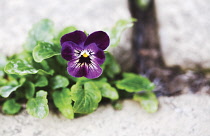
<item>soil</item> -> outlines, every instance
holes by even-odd
[[[155,1],[151,0],[146,9],[141,9],[136,2],[136,0],[129,0],[130,11],[132,16],[138,20],[134,25],[133,32],[133,40],[132,38],[133,46],[133,50],[135,53],[137,58],[135,61],[136,66],[134,70],[136,72],[147,77],[156,84],[156,89],[154,90],[157,96],[170,96],[185,93],[191,93],[191,92],[195,93],[202,92],[210,94],[210,75],[206,73],[200,69],[194,70],[181,70],[178,66],[174,67],[167,67],[164,63],[163,58],[161,52],[161,48],[158,36],[158,22],[156,16]]]

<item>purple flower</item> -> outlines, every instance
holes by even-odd
[[[102,73],[102,69],[101,69],[100,65],[104,63],[105,59],[105,55],[103,50],[105,50],[108,46],[110,41],[109,37],[105,32],[101,31],[97,31],[87,36],[84,32],[80,31],[76,31],[63,35],[60,40],[62,48],[61,53],[62,57],[68,61],[68,65],[67,70],[70,75],[76,77],[81,77],[83,76],[87,78],[91,79],[99,77]]]

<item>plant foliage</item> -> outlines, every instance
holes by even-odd
[[[158,105],[157,99],[153,91],[155,87],[147,78],[133,73],[123,73],[119,65],[112,55],[108,52],[105,53],[106,57],[105,63],[101,66],[103,69],[103,73],[98,79],[77,78],[71,77],[66,70],[66,61],[60,55],[61,46],[60,45],[60,37],[65,34],[76,30],[77,29],[73,26],[62,29],[56,36],[53,22],[47,19],[44,19],[34,25],[30,31],[27,39],[23,46],[24,47],[24,51],[9,57],[0,56],[0,103],[3,113],[8,114],[15,114],[19,112],[22,106],[26,104],[26,109],[30,115],[39,118],[43,118],[47,116],[49,112],[49,103],[54,104],[50,107],[55,107],[67,118],[72,119],[75,117],[75,113],[84,114],[88,114],[93,112],[97,109],[100,102],[105,99],[114,104],[117,109],[121,109],[122,107],[118,100],[132,96],[134,100],[138,101],[145,110],[151,113],[157,111]],[[111,46],[116,47],[120,40],[121,33],[126,29],[132,27],[134,19],[130,19],[128,20],[119,20],[116,24],[109,32],[111,40]]]

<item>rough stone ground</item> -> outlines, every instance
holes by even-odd
[[[167,66],[179,66],[184,69],[196,69],[201,68],[210,69],[210,42],[209,38],[210,32],[210,22],[209,24],[210,17],[210,13],[209,0],[184,0],[186,1],[180,0],[155,0],[157,10],[157,14],[159,26],[159,32],[162,54],[163,52],[163,57]]]
[[[44,18],[48,18],[54,21],[55,25],[58,30],[71,25],[78,27],[78,29],[88,31],[86,32],[90,33],[97,30],[103,30],[101,29],[112,27],[117,20],[121,19],[125,19],[130,17],[129,11],[127,7],[127,0],[114,0],[116,1],[108,0],[105,1],[101,0],[92,0],[88,2],[85,0],[61,0],[57,1],[45,0],[20,0],[16,1],[12,0],[0,0],[0,20],[1,18],[0,25],[0,34],[1,34],[0,38],[1,52],[5,52],[7,54],[11,52],[16,54],[17,50],[11,49],[15,47],[20,48],[25,41],[28,31],[31,28],[33,24]],[[9,47],[6,49],[2,47]],[[119,5],[118,3],[122,3]]]
[[[173,97],[160,97],[160,108],[158,112],[153,114],[149,114],[139,107],[138,103],[128,100],[124,101],[124,110],[116,111],[109,105],[100,107],[97,111],[92,114],[72,120],[68,120],[63,117],[51,113],[48,117],[42,120],[31,117],[24,111],[16,116],[7,116],[0,114],[0,120],[1,124],[0,131],[0,136],[70,136],[68,135],[77,136],[210,136],[210,96],[203,94],[184,94],[184,95]],[[106,0],[102,5],[100,0],[93,0],[89,1],[83,0],[74,1],[68,0],[53,1],[47,0],[38,0],[34,1],[30,0],[20,0],[16,1],[12,0],[0,0],[0,11],[0,52],[6,54],[10,54],[21,50],[21,45],[24,41],[28,31],[33,23],[37,22],[40,18],[49,18],[53,20],[57,26],[61,28],[70,24],[76,24],[79,28],[87,30],[90,32],[103,27],[109,27],[113,25],[115,21],[121,18],[125,18],[129,17],[125,1],[119,0]],[[170,86],[174,89],[182,90],[184,88],[185,80],[174,80]],[[189,78],[189,82],[194,81],[198,81],[196,77],[192,78],[190,72],[187,76],[187,83]],[[201,89],[195,87],[204,82],[199,80],[198,84],[193,87],[196,91]],[[106,7],[110,9],[104,11],[102,7]],[[97,8],[94,9],[93,2]],[[58,8],[60,4],[63,8]],[[107,18],[103,16],[107,14]],[[75,7],[74,5],[81,5]],[[40,6],[34,6],[38,4]],[[98,21],[92,21],[96,19]]]
[[[64,117],[60,116],[50,113],[50,115],[44,119],[40,119],[34,118],[28,114],[24,111],[18,115],[14,116],[10,116],[0,115],[1,124],[0,131],[0,136],[209,136],[210,134],[210,105],[210,96],[203,94],[187,94],[179,96],[173,97],[160,97],[160,107],[158,112],[153,114],[148,114],[141,108],[137,102],[126,100],[123,102],[124,108],[118,111],[114,110],[111,105],[102,106],[95,112],[89,115],[85,116],[72,120],[65,119]]]

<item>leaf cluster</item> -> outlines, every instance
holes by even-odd
[[[9,57],[0,56],[0,103],[3,113],[8,114],[16,114],[20,112],[21,108],[25,107],[29,114],[38,118],[43,118],[47,116],[49,112],[49,107],[53,107],[60,111],[66,118],[73,119],[75,115],[88,114],[93,112],[97,109],[99,104],[104,101],[108,101],[114,104],[116,108],[120,108],[119,100],[132,96],[134,100],[138,101],[145,110],[149,112],[155,112],[158,106],[158,102],[156,97],[152,90],[156,87],[148,79],[139,75],[131,73],[123,73],[119,65],[111,54],[107,52],[105,53],[106,57],[105,63],[101,66],[104,72],[101,77],[91,80],[83,77],[79,78],[72,77],[66,72],[67,61],[62,58],[60,54],[61,48],[59,41],[62,35],[77,30],[76,27],[72,26],[65,28],[59,32],[56,32],[52,20],[44,19],[35,24],[29,32],[28,37],[23,46],[24,47],[24,51]],[[113,39],[112,45],[115,46],[118,44],[120,36],[124,29],[132,26],[130,20],[127,21],[123,20],[118,22],[110,31]]]

